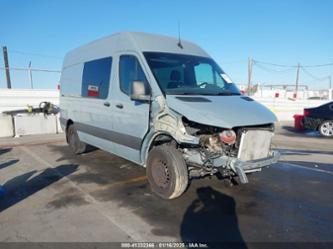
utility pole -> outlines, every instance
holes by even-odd
[[[29,76],[29,80],[31,88],[32,90],[33,88],[33,84],[32,75],[31,64],[31,60],[29,63],[28,70]]]
[[[329,80],[329,89],[332,89],[332,76],[328,76]]]
[[[9,90],[11,87],[10,72],[9,68],[8,55],[7,47],[5,45],[3,48],[3,53],[4,63],[6,75],[7,87]]]
[[[253,61],[249,56],[248,61],[248,86],[247,91],[249,95],[250,93],[251,85],[252,77],[252,73]]]
[[[298,63],[297,67],[296,82],[294,97],[295,98],[297,98],[298,93],[299,79],[300,65],[300,63]]]

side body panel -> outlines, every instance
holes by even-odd
[[[78,63],[63,69],[61,81],[61,95],[60,100],[61,118],[67,120],[72,120],[78,132],[79,138],[84,142],[108,151],[113,151],[112,144],[108,139],[102,139],[112,132],[112,117],[110,93],[111,89],[109,89],[109,95],[106,99],[102,99],[85,97],[81,97],[82,77],[84,64],[84,60],[82,63]],[[110,82],[113,77],[113,69],[110,73]],[[110,102],[110,106],[105,105],[106,102]],[[111,83],[108,87],[111,88]]]
[[[64,120],[72,120],[78,132],[79,138],[84,142],[142,165],[145,163],[141,161],[141,145],[149,129],[149,114],[150,104],[142,102],[132,101],[129,96],[121,91],[119,85],[119,57],[123,52],[112,54],[112,68],[110,78],[110,83],[108,97],[105,99],[82,97],[81,92],[82,78],[84,62],[75,64],[67,68],[63,69],[61,81],[63,91],[60,98],[61,118]],[[139,53],[132,51],[127,51],[123,54],[130,55],[134,55],[139,61],[149,81],[146,70],[146,66]],[[63,92],[69,92],[72,94],[63,94]]]

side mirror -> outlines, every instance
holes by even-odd
[[[148,90],[144,82],[140,81],[133,81],[130,87],[130,96],[131,100],[140,101],[148,101],[150,100],[150,96],[149,89]]]

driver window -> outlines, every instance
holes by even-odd
[[[120,56],[119,65],[119,75],[120,87],[121,91],[128,95],[130,94],[130,84],[134,81],[143,81],[148,88],[148,82],[142,69],[139,62],[135,56],[131,55],[122,55]]]

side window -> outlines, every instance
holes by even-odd
[[[106,99],[108,96],[110,81],[110,77],[112,62],[112,57],[104,58],[87,62],[84,65],[82,80],[81,96],[84,97]]]
[[[121,57],[120,55],[119,68],[119,76],[120,88],[125,94],[129,95],[130,93],[130,84],[134,81],[140,81],[144,82],[147,87],[148,83],[147,80],[138,60],[135,56],[129,55],[122,55]]]

